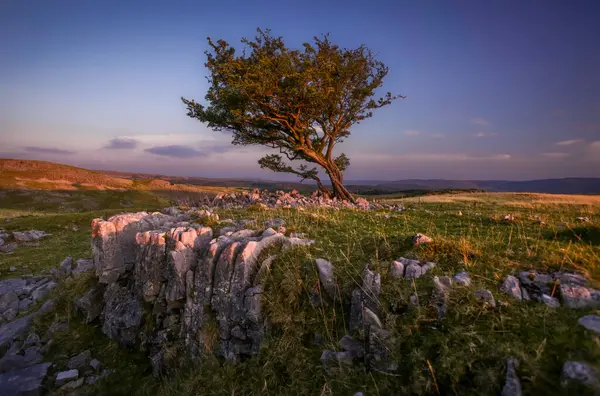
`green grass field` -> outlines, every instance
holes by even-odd
[[[505,359],[512,356],[521,360],[518,372],[525,394],[592,394],[589,390],[560,387],[561,365],[567,360],[581,360],[597,364],[600,360],[600,339],[576,324],[578,318],[596,310],[552,309],[535,302],[519,303],[500,293],[498,287],[504,276],[531,269],[546,272],[564,269],[585,273],[597,286],[600,281],[600,199],[596,197],[529,194],[476,194],[399,199],[409,210],[386,217],[382,213],[341,210],[263,210],[256,208],[217,211],[221,218],[255,219],[257,224],[274,217],[285,218],[288,232],[304,232],[317,243],[312,247],[293,250],[278,258],[267,277],[265,310],[272,329],[260,355],[236,366],[225,364],[208,352],[202,364],[194,365],[182,361],[182,368],[162,379],[152,377],[149,362],[139,354],[121,349],[102,335],[99,328],[81,323],[71,312],[72,299],[83,292],[90,279],[63,282],[56,293],[59,303],[57,311],[37,323],[40,333],[56,319],[68,319],[71,329],[50,352],[51,360],[63,368],[70,355],[91,348],[96,357],[116,372],[98,384],[80,389],[80,394],[126,395],[352,395],[360,390],[366,395],[432,394],[497,395],[502,391]],[[90,257],[90,220],[126,211],[155,210],[169,205],[169,199],[152,191],[0,191],[0,226],[8,231],[39,229],[52,234],[37,247],[19,247],[12,255],[0,255],[0,277],[5,278],[28,273],[43,273],[58,265],[66,256]],[[349,294],[361,281],[362,270],[367,263],[382,275],[381,302],[384,326],[398,339],[392,354],[400,364],[399,377],[366,370],[361,365],[324,370],[319,358],[323,349],[338,349],[337,341],[347,333]],[[310,293],[318,283],[313,261],[320,256],[333,262],[344,304],[314,309],[310,303]],[[474,283],[470,288],[454,289],[450,296],[447,316],[439,322],[428,302],[434,275],[451,275],[460,270],[468,271]],[[387,273],[390,263],[399,256],[437,262],[438,266],[416,281],[390,278]],[[477,287],[491,290],[499,304],[496,309],[481,306],[471,294]],[[432,236],[434,243],[413,248],[409,240],[416,231]],[[411,312],[405,310],[410,294],[416,291],[422,304]],[[507,213],[517,217],[514,222],[501,221]],[[591,223],[577,222],[577,216],[590,217]]]

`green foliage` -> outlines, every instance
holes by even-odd
[[[388,105],[400,96],[393,96],[390,92],[375,100],[376,90],[381,87],[389,69],[364,45],[354,49],[343,49],[330,41],[328,36],[314,38],[314,43],[304,43],[302,49],[289,49],[281,37],[273,37],[269,31],[259,30],[254,40],[241,39],[248,51],[244,50],[241,55],[237,55],[235,48],[225,41],[208,39],[211,50],[206,53],[210,87],[206,96],[207,106],[182,98],[188,109],[188,116],[199,120],[215,130],[233,132],[233,144],[248,145],[261,145],[278,149],[290,160],[300,160],[317,164],[326,170],[335,187],[341,188],[341,175],[350,163],[344,153],[334,159],[333,150],[335,145],[350,136],[352,126],[372,116],[374,110]],[[296,171],[279,160],[273,164],[274,157],[264,157],[261,166],[280,172],[284,171],[304,175],[307,169]]]

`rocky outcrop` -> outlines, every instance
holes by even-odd
[[[127,347],[138,347],[147,352],[157,373],[168,363],[166,349],[197,359],[204,350],[212,346],[211,335],[218,333],[216,352],[231,362],[236,362],[258,352],[265,330],[264,318],[261,311],[263,288],[261,280],[279,251],[313,243],[305,239],[288,237],[271,229],[261,230],[240,229],[234,225],[213,239],[213,229],[194,223],[199,217],[197,209],[183,212],[175,208],[169,208],[162,213],[131,213],[114,216],[106,220],[97,219],[92,222],[92,246],[98,285],[76,300],[76,305],[89,322],[100,317],[103,333]],[[267,225],[283,226],[275,219]],[[205,214],[202,218],[215,219]]]
[[[346,209],[369,210],[381,210],[402,211],[406,209],[401,205],[393,205],[373,200],[369,201],[363,198],[357,198],[354,202],[332,199],[322,196],[317,192],[309,197],[301,194],[297,191],[286,192],[282,191],[271,192],[267,190],[261,191],[256,189],[252,191],[245,191],[234,193],[221,193],[212,199],[207,197],[200,203],[212,207],[235,208],[240,208],[255,205],[266,209],[279,207],[288,208],[296,208],[313,207],[335,209],[348,208]]]

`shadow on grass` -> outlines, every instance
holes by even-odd
[[[562,241],[566,241],[579,242],[595,246],[600,246],[600,227],[596,226],[582,226],[573,228],[561,230],[554,233],[548,232],[544,235],[548,239],[557,239]]]

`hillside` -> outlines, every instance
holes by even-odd
[[[130,180],[112,177],[102,172],[88,170],[83,168],[43,161],[7,159],[0,159],[0,184],[4,187],[23,187],[28,188],[68,190],[83,189],[126,189],[131,187],[133,182]]]

